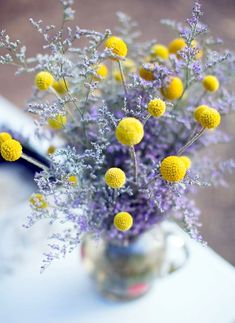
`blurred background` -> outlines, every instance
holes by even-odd
[[[184,21],[190,14],[192,6],[192,1],[188,0],[101,0],[75,0],[76,18],[75,23],[84,28],[92,28],[102,31],[107,28],[113,29],[117,22],[115,12],[119,10],[125,12],[138,21],[143,40],[155,39],[166,45],[175,35],[159,24],[160,18],[167,18]],[[201,230],[204,238],[210,246],[235,266],[235,174],[228,177],[229,188],[210,188],[202,189],[196,197],[197,203],[202,212],[202,226]],[[58,0],[0,0],[0,15],[1,29],[6,29],[9,35],[14,39],[19,39],[27,46],[28,55],[36,53],[42,44],[42,39],[32,28],[27,19],[31,17],[37,20],[41,19],[48,24],[61,24],[61,9]],[[223,38],[227,47],[233,50],[235,42],[235,0],[201,0],[204,12],[203,21],[207,24],[215,36]],[[25,107],[27,98],[30,96],[33,79],[33,75],[23,75],[15,77],[13,67],[0,66],[0,95],[4,96],[11,101],[21,109]],[[215,153],[227,158],[235,158],[235,141],[234,143],[213,147]],[[222,126],[231,134],[235,135],[235,130],[233,125],[235,121],[235,116],[230,117],[224,120]]]

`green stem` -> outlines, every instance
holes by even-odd
[[[203,133],[205,132],[205,128],[203,128],[196,134],[178,151],[177,155],[179,155],[179,156],[183,154],[185,150],[191,146],[196,140],[200,138]]]
[[[21,158],[42,169],[46,171],[49,169],[48,167],[37,160],[23,153],[22,152]]]
[[[121,76],[121,78],[124,90],[125,95],[126,99],[128,95],[127,88],[125,81],[124,72],[123,73],[123,68],[122,64],[120,60],[118,60],[118,64]]]

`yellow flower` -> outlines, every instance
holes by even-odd
[[[171,182],[178,182],[182,180],[185,177],[186,171],[185,163],[183,161],[179,156],[170,156],[163,159],[163,160],[160,167],[160,172],[164,180]]]
[[[121,74],[119,70],[120,69],[114,69],[112,74],[113,74],[114,79],[118,82],[121,82],[122,80]]]
[[[148,104],[147,109],[149,114],[154,117],[158,117],[162,116],[165,112],[166,108],[166,105],[164,101],[160,99],[152,99]]]
[[[105,43],[105,47],[111,50],[113,53],[114,54],[121,57],[125,57],[127,55],[128,49],[126,44],[121,38],[114,36],[112,36],[108,38]],[[118,58],[112,58],[116,60]]]
[[[72,186],[76,186],[78,184],[78,180],[77,176],[73,175],[71,175],[70,177],[69,175],[68,181]]]
[[[199,122],[199,121],[201,114],[204,110],[210,108],[206,105],[201,105],[197,107],[194,112],[194,119]]]
[[[37,73],[35,77],[35,84],[38,89],[42,91],[48,90],[51,85],[52,87],[52,83],[53,85],[54,80],[53,76],[48,72],[44,71]]]
[[[105,175],[105,183],[110,187],[114,189],[120,188],[124,185],[126,181],[126,177],[124,172],[119,168],[114,167],[109,169],[108,169]]]
[[[95,80],[106,79],[108,75],[108,69],[106,65],[104,64],[99,64],[97,68],[96,67],[96,72],[99,77],[100,78],[96,77],[95,76]]]
[[[202,58],[203,56],[203,50],[200,48],[199,47],[198,42],[195,40],[194,39],[191,43],[191,47],[194,48],[198,49],[197,50],[197,54],[196,52],[195,58],[198,60]]]
[[[54,154],[55,150],[56,152],[56,147],[52,145],[50,145],[47,150],[47,154],[49,155]]]
[[[67,121],[67,120],[66,116],[59,114],[54,118],[49,118],[48,121],[49,126],[53,129],[57,130],[61,129],[66,125]]]
[[[142,66],[139,70],[139,73],[140,77],[147,81],[154,81],[156,78],[154,74],[154,64],[149,64],[149,66],[147,67]]]
[[[162,93],[166,99],[167,98],[169,100],[173,100],[178,99],[182,96],[184,89],[183,83],[182,82],[180,78],[176,77],[172,77],[167,85],[162,89]]]
[[[133,218],[130,213],[126,212],[120,212],[116,214],[114,218],[114,225],[116,229],[123,232],[128,230],[132,227],[133,223]]]
[[[144,135],[144,131],[142,123],[137,119],[132,117],[128,117],[123,119],[122,119],[117,126],[115,134],[117,139],[121,144],[131,146],[140,143]]]
[[[64,79],[60,79],[59,81],[54,81],[52,85],[52,86],[57,92],[58,93],[62,95],[66,93],[68,88],[69,88],[69,85],[67,81],[65,80],[64,82]]]
[[[170,54],[176,54],[186,46],[186,44],[183,38],[177,38],[175,39],[168,45],[168,49]]]
[[[221,119],[220,113],[215,109],[213,108],[206,108],[208,109],[204,109],[201,113],[198,121],[202,126],[203,127],[209,129],[213,129],[218,127],[220,123]]]
[[[183,161],[186,168],[187,171],[191,166],[191,159],[187,156],[180,156],[181,160]]]
[[[169,52],[167,47],[163,45],[159,44],[154,45],[151,49],[151,53],[153,57],[154,56],[160,58],[164,60],[167,60],[169,56]]]
[[[33,206],[38,209],[44,209],[48,207],[48,205],[45,199],[44,195],[43,195],[39,193],[35,193],[37,194],[33,194],[33,195],[29,200],[29,201],[31,204]]]
[[[0,149],[2,144],[2,143],[13,138],[11,136],[9,133],[3,132],[1,133],[0,134]]]
[[[9,140],[4,141],[1,146],[1,154],[4,160],[12,162],[17,160],[21,157],[22,153],[22,147],[19,141],[13,139],[9,139]]]
[[[214,92],[218,90],[219,86],[220,85],[218,80],[217,77],[216,77],[212,75],[208,75],[206,76],[205,76],[202,82],[203,85],[205,89],[206,90],[210,92]]]

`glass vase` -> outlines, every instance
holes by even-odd
[[[174,271],[182,266],[188,256],[184,244],[181,239],[181,258],[180,263],[171,263],[167,256],[169,252],[169,237],[173,235],[161,225],[156,225],[153,229],[142,234],[135,239],[129,242],[115,241],[111,241],[104,238],[95,241],[90,235],[86,235],[81,246],[81,255],[86,270],[94,281],[97,288],[101,293],[110,299],[119,300],[130,300],[138,298],[149,291],[157,278]],[[173,254],[171,249],[170,253]]]

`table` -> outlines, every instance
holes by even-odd
[[[189,245],[191,255],[187,264],[178,271],[164,278],[158,280],[152,290],[142,298],[128,303],[117,303],[103,299],[94,289],[94,287],[84,271],[76,251],[65,259],[53,264],[44,274],[39,274],[40,256],[26,266],[24,265],[12,276],[7,277],[0,285],[0,322],[5,323],[109,323],[143,323],[235,323],[235,271],[233,267],[207,247],[203,247],[190,240]]]

